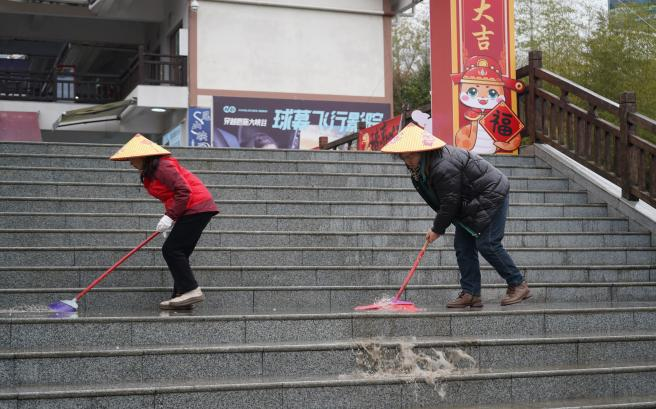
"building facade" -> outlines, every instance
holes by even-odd
[[[319,135],[337,137],[354,129],[358,122],[375,123],[392,115],[391,18],[415,4],[416,0],[115,0],[0,1],[0,109],[7,124],[15,130],[0,137],[7,140],[34,126],[35,117],[43,141],[120,142],[136,131],[171,144],[230,146],[252,146],[267,133],[281,147],[310,147]]]

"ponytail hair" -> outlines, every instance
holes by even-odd
[[[141,182],[143,183],[145,178],[151,178],[152,180],[154,174],[158,167],[160,158],[159,156],[150,156],[144,158],[144,167],[141,173]]]

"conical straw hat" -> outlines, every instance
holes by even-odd
[[[402,130],[380,150],[383,152],[392,153],[421,152],[435,150],[444,147],[446,143],[420,127],[414,124],[410,124]]]
[[[152,156],[159,156],[170,155],[170,152],[166,150],[154,142],[151,141],[140,134],[136,134],[133,138],[117,151],[114,155],[110,157],[111,160],[120,161],[128,160],[132,158]]]

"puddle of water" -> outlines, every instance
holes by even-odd
[[[0,309],[0,313],[4,314],[25,313],[37,313],[50,312],[48,306],[43,305],[39,305],[33,304],[35,305],[21,305],[9,308],[10,309]]]

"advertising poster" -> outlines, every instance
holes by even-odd
[[[358,136],[358,150],[365,151],[378,151],[401,130],[400,129],[402,116],[400,115],[391,119],[384,121],[379,124],[360,130]]]
[[[190,107],[188,110],[188,127],[189,147],[210,147],[212,142],[211,139],[211,110],[208,108],[204,108]]]
[[[358,122],[365,122],[367,127],[377,124],[390,117],[390,105],[386,104],[278,99],[228,97],[214,96],[214,126],[213,147],[234,147],[276,149],[311,149],[317,146],[320,136],[327,136],[329,141],[357,132]]]
[[[498,133],[490,134],[482,122],[500,103],[517,113],[517,92],[524,92],[524,83],[515,80],[515,65],[513,0],[431,0],[431,73],[433,133],[450,144],[482,154],[516,154],[522,138],[518,133],[509,138],[499,137]]]
[[[174,127],[163,135],[162,140],[162,145],[166,146],[177,147],[182,146],[182,124],[178,124],[178,125]]]

